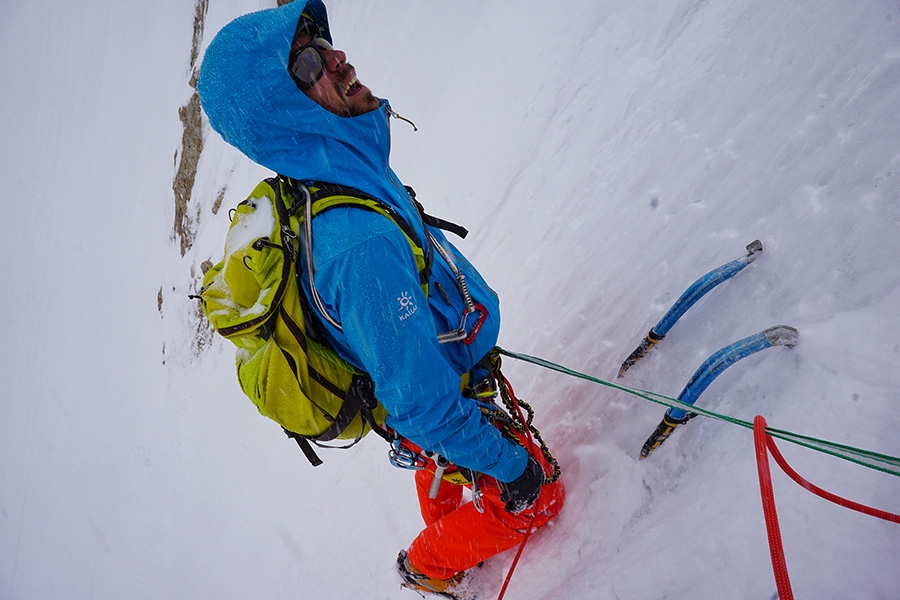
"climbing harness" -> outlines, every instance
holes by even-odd
[[[554,471],[545,479],[545,483],[553,483],[559,479],[561,470],[557,460],[550,452],[539,431],[533,424],[534,410],[528,403],[516,396],[511,384],[501,371],[500,348],[495,348],[479,364],[488,368],[488,378],[470,386],[466,385],[465,396],[479,403],[483,416],[495,424],[503,433],[505,437],[515,442],[531,454],[540,451]],[[389,461],[396,467],[413,470],[421,470],[425,468],[429,459],[434,460],[437,466],[435,481],[446,478],[445,473],[450,464],[445,458],[435,453],[414,449],[406,439],[394,432],[389,453]],[[452,479],[458,482],[462,479],[472,484],[473,494],[480,499],[480,491],[478,487],[478,474],[465,471],[461,478]],[[498,395],[505,410],[501,409],[496,402]]]

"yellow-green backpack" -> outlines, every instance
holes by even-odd
[[[372,430],[389,439],[382,425],[388,413],[375,397],[373,384],[369,376],[338,356],[316,330],[315,320],[310,318],[311,308],[298,281],[297,261],[302,237],[311,235],[311,227],[303,227],[316,215],[335,206],[355,206],[382,214],[397,224],[406,236],[415,255],[423,290],[427,293],[431,257],[407,223],[393,209],[381,201],[352,188],[318,183],[306,185],[280,175],[263,181],[235,208],[227,236],[223,260],[206,272],[199,295],[204,313],[216,331],[235,344],[237,372],[241,388],[262,414],[276,421],[298,443],[314,467],[322,463],[309,444],[338,440],[352,440],[348,448]]]

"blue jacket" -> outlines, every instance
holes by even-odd
[[[313,250],[315,286],[329,314],[342,325],[342,330],[326,324],[326,333],[341,356],[371,374],[377,396],[389,413],[388,425],[424,449],[435,451],[454,463],[510,482],[524,472],[527,456],[523,448],[508,440],[482,417],[477,403],[460,395],[460,377],[495,345],[499,330],[499,300],[472,265],[438,231],[423,224],[413,202],[389,164],[390,143],[389,104],[383,99],[380,109],[352,118],[338,116],[319,106],[295,86],[286,69],[292,37],[305,1],[298,0],[282,7],[255,12],[236,19],[219,32],[206,51],[198,83],[202,105],[214,130],[258,164],[300,181],[321,181],[351,186],[383,200],[399,212],[425,244],[427,228],[465,275],[473,300],[487,308],[488,317],[473,343],[438,344],[437,334],[459,328],[464,305],[455,276],[446,260],[435,249],[429,297],[422,292],[411,248],[400,229],[384,216],[356,208],[335,208],[316,217],[313,222]],[[309,296],[309,277],[301,279]]]

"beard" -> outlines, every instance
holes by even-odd
[[[380,100],[376,97],[367,89],[357,97],[354,97],[353,100],[359,100],[358,102],[354,102],[348,106],[348,116],[353,117],[368,113],[378,108],[381,104]]]

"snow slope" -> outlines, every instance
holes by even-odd
[[[793,325],[801,332],[800,346],[766,350],[730,368],[702,396],[698,404],[747,421],[762,413],[771,426],[895,456],[900,455],[900,342],[900,6],[889,2],[576,0],[556,6],[536,2],[364,3],[331,0],[332,30],[367,85],[420,128],[394,123],[393,166],[433,213],[464,223],[474,233],[462,244],[505,300],[502,345],[608,379],[645,333],[695,278],[740,254],[757,237],[766,250],[752,266],[699,302],[623,383],[675,396],[698,365],[716,349],[775,324]],[[420,529],[410,474],[389,467],[381,440],[323,455],[326,464],[313,470],[290,442],[239,393],[228,344],[205,337],[191,300],[203,260],[220,256],[228,212],[266,174],[207,131],[189,212],[195,243],[183,256],[174,229],[173,178],[181,152],[178,108],[188,102],[194,7],[174,0],[135,4],[99,0],[75,7],[37,0],[0,7],[0,74],[7,85],[0,101],[0,177],[8,191],[0,232],[4,346],[0,370],[0,598],[416,598],[394,580],[392,560]],[[717,421],[696,418],[643,462],[636,455],[664,409],[626,394],[507,360],[516,389],[538,411],[538,424],[565,469],[569,503],[557,523],[531,540],[506,597],[520,599],[766,599],[775,597],[750,431]],[[796,597],[892,599],[900,596],[900,527],[834,506],[799,488],[775,468],[774,485],[790,574]],[[787,460],[813,483],[857,501],[900,513],[898,478],[780,442]],[[225,22],[268,2],[222,0],[209,6],[201,47]],[[512,556],[490,560],[478,577],[496,591]]]

